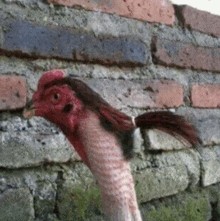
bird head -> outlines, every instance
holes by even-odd
[[[35,116],[40,116],[45,118],[57,125],[64,131],[67,127],[69,131],[73,131],[78,121],[83,115],[84,112],[82,111],[84,107],[83,102],[77,97],[75,92],[67,81],[71,79],[65,77],[65,73],[61,70],[53,70],[43,74],[38,83],[38,89],[33,95],[32,99],[29,103],[25,109],[23,113],[25,117],[29,118]]]

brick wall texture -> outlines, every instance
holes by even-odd
[[[163,23],[161,24],[173,25],[175,17],[174,14],[174,9],[172,5],[169,1],[165,0],[146,0],[142,1],[136,0],[135,1],[131,0],[121,0],[103,1],[99,1],[93,0],[89,1],[85,0],[79,1],[81,0],[48,0],[49,3],[53,3],[55,4],[81,8],[88,10],[92,10],[97,11],[114,14],[120,15],[125,17],[132,18],[145,21]]]
[[[1,75],[0,78],[0,110],[4,110],[21,108],[25,106],[26,104],[27,91],[27,87],[25,79],[21,77],[13,76],[7,76]]]
[[[184,209],[186,205],[194,205],[191,212],[202,220],[219,220],[220,213],[217,205],[220,205],[220,165],[219,161],[220,151],[220,28],[220,16],[185,5],[174,5],[168,0],[35,0],[31,1],[21,0],[0,0],[0,201],[0,216],[7,220],[39,220],[73,220],[77,215],[74,189],[79,183],[80,187],[95,185],[96,181],[67,140],[62,132],[48,121],[38,117],[30,119],[23,119],[22,111],[36,89],[38,81],[43,72],[53,69],[63,69],[67,75],[81,79],[113,106],[130,115],[136,116],[145,112],[162,110],[171,111],[183,116],[195,126],[201,139],[201,145],[194,149],[188,144],[157,130],[135,131],[133,144],[136,155],[130,166],[135,180],[140,203],[146,203],[142,208],[143,220],[152,220],[150,208],[159,208],[164,205],[177,205]],[[87,220],[101,220],[102,212],[82,211]],[[179,214],[180,220],[185,220],[184,214]],[[150,200],[160,198],[159,202]],[[203,217],[204,204],[206,208]]]
[[[212,47],[201,45],[196,45],[188,42],[172,40],[154,35],[151,37],[150,47],[143,43],[138,37],[132,36],[113,37],[109,36],[96,36],[92,33],[76,29],[58,27],[57,25],[41,25],[29,21],[14,19],[10,19],[5,22],[0,19],[2,26],[1,38],[0,51],[3,55],[34,58],[54,58],[74,61],[98,63],[110,65],[135,66],[139,66],[150,65],[152,60],[154,64],[158,64],[162,66],[203,71],[220,72],[220,49],[217,47]],[[115,14],[133,19],[169,25],[174,25],[175,13],[183,27],[198,31],[212,36],[219,37],[220,17],[188,6],[174,6],[166,0],[124,1],[126,0],[108,2],[104,1],[86,1],[70,0],[66,1],[60,0],[48,0],[48,3],[86,10]],[[26,100],[25,83],[14,77],[7,77],[2,76],[1,84],[7,82],[1,90],[0,108],[3,110],[20,108],[24,106]],[[192,86],[191,98],[192,106],[199,107],[218,107],[218,102],[217,95],[210,97],[213,91],[217,91],[216,86],[211,84],[206,86]],[[179,92],[173,84],[169,84],[170,89],[159,95],[151,91],[153,99],[158,103],[157,107],[176,107],[184,105],[183,98],[183,91]],[[208,94],[205,101],[199,101],[199,93]],[[175,98],[171,98],[173,94],[173,91],[177,91]],[[19,81],[22,87],[17,87]],[[5,90],[6,86],[11,90]]]

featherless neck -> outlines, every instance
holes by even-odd
[[[81,121],[78,127],[78,131],[79,139],[81,140],[86,152],[89,157],[91,164],[95,164],[96,162],[101,160],[103,164],[109,165],[109,159],[112,157],[116,157],[118,161],[119,160],[124,160],[123,150],[122,149],[120,145],[119,141],[113,132],[110,132],[103,128],[100,122],[99,118],[95,113],[91,111],[88,115],[86,119]]]
[[[87,111],[87,116],[83,119],[80,122],[78,126],[78,132],[79,136],[85,140],[89,139],[89,138],[93,140],[104,140],[109,138],[110,136],[112,140],[113,139],[116,139],[114,133],[112,132],[107,131],[103,126],[98,115],[92,111]],[[95,146],[95,143],[94,144]]]

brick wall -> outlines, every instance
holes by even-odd
[[[95,182],[90,172],[81,162],[77,154],[70,148],[69,144],[60,130],[42,118],[23,119],[22,110],[36,89],[38,80],[43,72],[51,69],[60,68],[73,77],[80,77],[112,105],[126,113],[135,116],[148,110],[170,110],[187,118],[198,128],[203,145],[195,149],[188,148],[169,136],[157,131],[135,132],[135,157],[131,163],[132,172],[135,178],[139,202],[144,220],[149,220],[153,208],[160,211],[161,206],[171,207],[175,205],[184,206],[193,199],[201,198],[206,211],[204,216],[198,203],[195,208],[196,214],[204,220],[219,220],[220,191],[220,165],[219,161],[220,151],[220,113],[219,109],[220,81],[220,17],[188,6],[173,5],[167,0],[117,0],[112,1],[82,0],[32,0],[0,0],[0,152],[0,216],[7,220],[73,220],[77,215],[77,209],[72,206],[75,201],[70,196],[74,195],[74,186],[81,185],[87,186]],[[93,212],[91,220],[101,220],[102,216]]]

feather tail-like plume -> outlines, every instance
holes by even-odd
[[[157,129],[165,132],[175,137],[181,141],[185,140],[194,146],[195,145],[202,142],[198,136],[198,133],[195,128],[195,127],[185,120],[182,116],[174,114],[171,112],[161,111],[157,111],[159,112],[151,112],[145,113],[135,118],[135,122],[136,126],[141,128],[144,129]]]
[[[164,111],[148,112],[138,116],[134,119],[127,115],[114,108],[108,104],[101,103],[103,104],[99,104],[99,114],[111,124],[115,132],[119,131],[120,132],[130,131],[138,127],[142,129],[157,129],[167,133],[173,136],[182,142],[189,142],[193,146],[197,145],[202,143],[198,135],[198,132],[195,127],[191,124],[182,116],[173,113],[168,111]]]

